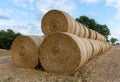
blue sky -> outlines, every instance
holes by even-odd
[[[3,29],[7,29],[9,28],[14,30],[14,31],[29,35],[43,35],[43,34],[40,27],[41,25],[41,20],[44,14],[48,11],[52,9],[57,9],[62,10],[67,12],[75,18],[81,16],[81,15],[85,15],[96,20],[96,22],[102,24],[106,24],[109,28],[111,32],[111,36],[109,37],[114,37],[120,40],[120,0],[0,0],[0,30]]]

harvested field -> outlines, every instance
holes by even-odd
[[[3,49],[0,49],[0,57],[3,56],[11,55],[11,52],[7,50]]]
[[[49,74],[44,71],[41,70],[29,69],[20,68],[16,67],[11,58],[11,56],[6,56],[4,57],[0,57],[0,82],[81,82],[79,78],[80,77],[66,76],[61,76],[53,74]]]
[[[0,57],[0,82],[120,82],[120,61],[119,63],[120,55],[120,46],[113,46],[109,51],[101,55],[96,56],[88,61],[75,75],[69,76],[61,76],[53,74],[49,74],[44,71],[40,70],[26,69],[16,67],[11,58],[11,56],[4,56],[4,55]],[[2,51],[0,51],[0,53],[1,55],[4,50]],[[8,54],[5,55],[9,55],[9,52]],[[79,80],[82,79],[82,81]],[[10,51],[5,51],[8,52]]]

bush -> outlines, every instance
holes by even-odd
[[[3,49],[10,49],[10,47],[15,38],[22,35],[23,34],[17,33],[16,33],[12,30],[11,29],[7,29],[7,31],[3,30],[0,31],[0,48]]]

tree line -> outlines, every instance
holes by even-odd
[[[108,41],[108,37],[110,34],[110,30],[106,24],[98,24],[94,19],[90,18],[87,18],[89,17],[83,15],[83,16],[78,17],[80,18],[76,18],[76,20],[86,26],[86,27],[96,31],[101,34],[105,36],[107,39],[107,41],[113,43],[111,44],[115,44],[116,41],[118,41],[118,39],[113,37],[109,40]],[[118,42],[117,44],[119,44]]]
[[[94,19],[90,18],[89,18],[86,16],[81,16],[78,18],[76,18],[76,20],[86,26],[86,27],[96,31],[101,34],[104,35],[108,40],[108,35],[110,35],[110,31],[107,25],[105,24],[101,25],[103,24],[98,24]]]

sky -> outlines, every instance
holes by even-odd
[[[46,12],[50,11],[48,10],[56,9],[64,11],[68,13],[75,18],[77,18],[83,15],[87,16],[90,18],[96,19],[95,20],[96,22],[100,24],[106,24],[110,30],[111,34],[109,37],[114,37],[120,40],[120,0],[0,0],[0,30],[11,29],[15,31],[15,32],[19,32],[26,35],[43,35],[42,31],[41,30],[41,22],[42,18]]]

